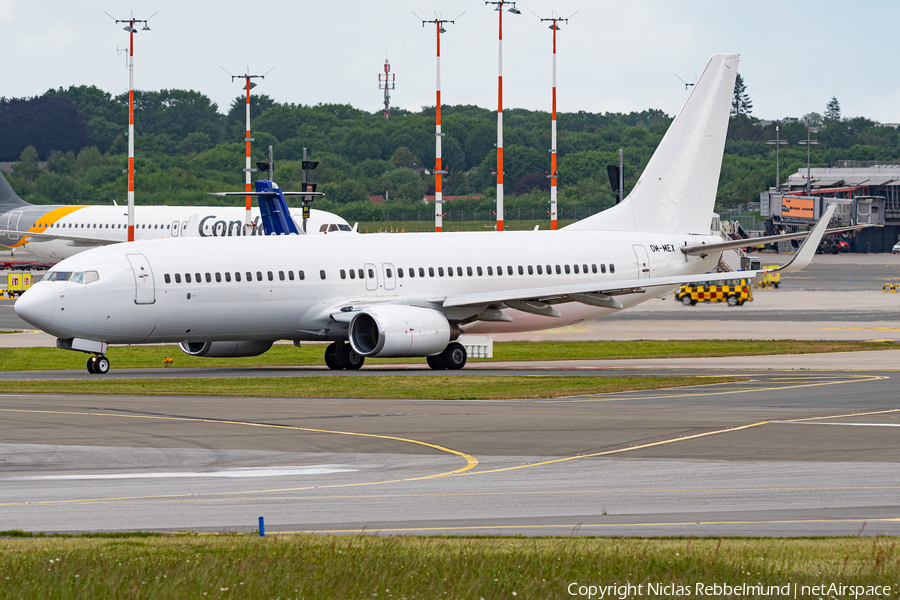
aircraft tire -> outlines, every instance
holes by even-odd
[[[428,356],[427,355],[426,360],[429,367],[434,370],[443,370],[447,368],[444,365],[441,354]]]
[[[334,342],[326,347],[324,358],[325,358],[325,362],[328,368],[334,370],[340,370],[344,368],[344,366],[340,360],[339,355],[340,349],[339,342]]]
[[[97,374],[95,368],[97,360],[96,361],[97,356],[91,356],[87,362],[87,371],[91,374]]]
[[[110,363],[107,357],[101,355],[97,357],[95,365],[95,373],[100,374],[105,374],[109,372],[110,367]]]
[[[465,366],[467,359],[467,353],[464,346],[457,342],[453,342],[446,347],[444,351],[440,355],[445,369],[452,370],[457,370],[461,369]]]
[[[365,361],[365,357],[356,352],[349,343],[345,343],[340,348],[338,352],[339,359],[342,364],[344,369],[351,370],[357,370],[361,368]]]

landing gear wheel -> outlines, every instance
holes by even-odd
[[[105,356],[101,355],[97,359],[95,366],[95,372],[98,374],[105,374],[109,372],[110,366],[109,360]]]
[[[684,306],[690,306],[692,305],[692,301],[690,296],[689,295],[686,295],[682,296],[681,301]]]
[[[92,374],[97,374],[96,368],[97,356],[91,356],[87,362],[87,371]]]
[[[439,354],[437,355],[433,355],[426,357],[427,363],[430,368],[434,370],[442,370],[446,369],[443,362],[441,356],[443,355]]]
[[[342,345],[338,353],[339,357],[344,369],[351,370],[358,370],[364,365],[365,357],[356,352],[349,343],[347,343]]]
[[[467,359],[467,353],[465,347],[461,344],[457,342],[453,342],[447,346],[440,356],[445,369],[452,370],[457,370],[461,369],[465,366]]]
[[[727,298],[727,304],[732,307],[738,305],[738,299],[736,296],[732,295]]]
[[[341,370],[343,367],[338,356],[340,348],[339,342],[334,342],[326,348],[324,356],[327,367],[333,370]]]

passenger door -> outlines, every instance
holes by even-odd
[[[181,226],[181,222],[176,220],[172,222],[171,229],[171,237],[179,237],[180,233]]]
[[[643,245],[636,244],[632,246],[636,256],[638,269],[638,278],[642,279],[650,277],[650,268],[648,252]]]
[[[8,218],[8,224],[7,229],[12,232],[17,230],[18,223],[23,213],[22,211],[14,211],[16,212],[11,212]],[[10,233],[8,237],[12,240],[17,240],[20,236],[16,234]]]
[[[151,304],[155,303],[155,285],[151,269],[149,263],[143,254],[127,254],[126,256],[133,270],[135,281],[135,304]]]

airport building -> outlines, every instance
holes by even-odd
[[[867,224],[876,225],[847,236],[853,252],[862,253],[889,252],[900,237],[900,161],[841,161],[828,167],[802,168],[790,177],[780,190],[771,189],[760,196],[761,217],[765,219],[767,231],[774,232],[804,230],[820,216],[828,205],[837,204],[836,218],[843,225]]]

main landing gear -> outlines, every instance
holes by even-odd
[[[461,369],[465,366],[467,359],[467,352],[464,346],[456,341],[448,345],[441,353],[427,357],[427,363],[430,368],[434,370],[457,370]]]
[[[326,348],[325,355],[325,361],[328,368],[335,370],[343,370],[341,369],[355,370],[359,369],[364,365],[365,357],[354,351],[349,343],[343,342],[333,342]]]
[[[110,363],[107,357],[101,354],[99,355],[95,355],[90,357],[87,362],[87,369],[90,374],[107,374],[110,368]]]

